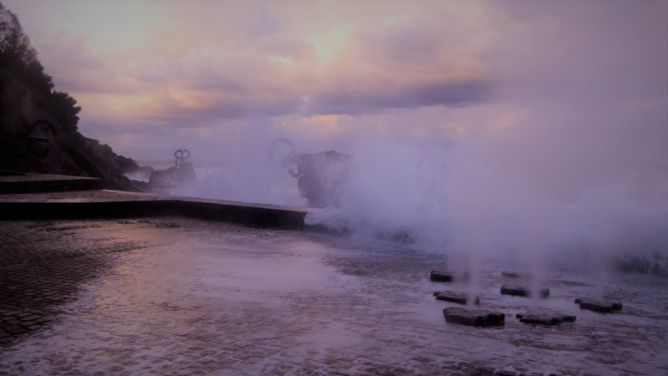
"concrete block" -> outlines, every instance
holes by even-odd
[[[468,303],[469,299],[468,294],[464,293],[460,293],[452,291],[437,291],[433,293],[433,294],[436,299],[439,300],[456,303],[464,305]],[[479,304],[479,299],[477,296],[473,301],[474,304]]]
[[[589,310],[601,313],[610,313],[622,310],[622,303],[618,302],[613,302],[597,300],[589,299],[575,299],[575,303],[578,304],[581,309]]]
[[[523,286],[506,284],[501,286],[500,293],[506,295],[528,297],[531,295],[531,290],[528,288]],[[539,290],[540,297],[547,298],[550,294],[550,290],[547,288],[543,288]]]
[[[502,271],[501,274],[503,277],[511,279],[528,279],[532,277],[532,274],[528,273],[523,273],[511,271]]]
[[[515,318],[518,318],[520,322],[527,324],[531,324],[546,325],[551,326],[560,324],[564,322],[575,322],[576,317],[572,315],[553,314],[545,313],[538,313],[534,314],[530,313],[524,313],[522,314],[517,314]]]
[[[453,308],[445,308],[443,311],[445,319],[448,322],[471,326],[482,327],[499,326],[503,326],[505,321],[505,315],[500,312],[488,311],[481,309],[451,307]]]
[[[442,271],[434,271],[433,269],[430,273],[430,280],[433,282],[452,282],[454,281],[454,277],[453,273]]]

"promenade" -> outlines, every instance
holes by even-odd
[[[430,253],[407,244],[313,232],[303,226],[305,209],[159,196],[91,189],[72,191],[0,194],[0,375],[447,375],[657,375],[668,371],[668,324],[666,280],[658,277],[618,274],[603,284],[588,273],[554,265],[539,277],[550,291],[545,299],[502,295],[498,288],[524,272],[520,265],[504,263],[502,259],[487,259],[477,267],[474,288],[465,278],[445,283],[430,282],[430,270],[450,269],[462,275],[470,271],[446,250]],[[455,291],[442,296],[459,297],[464,291],[479,297],[479,307],[505,314],[505,325],[492,328],[477,328],[444,321],[443,309],[459,305],[434,299],[433,292],[445,289]],[[579,309],[573,299],[602,296],[623,303],[622,311],[608,315]],[[577,317],[576,321],[553,326],[524,324],[514,316],[534,312],[553,312]]]
[[[444,286],[428,281],[428,270],[447,261],[443,255],[429,254],[390,243],[371,243],[313,233],[243,227],[237,225],[177,217],[127,219],[48,221],[0,221],[0,341],[0,375],[122,375],[126,374],[325,375],[557,374],[655,374],[665,371],[667,322],[662,280],[633,278],[611,286],[609,293],[625,301],[623,313],[607,315],[577,309],[571,299],[595,291],[587,276],[556,271],[549,276],[551,298],[539,301],[499,295],[498,288],[504,277],[494,268],[485,268],[480,303],[507,313],[504,328],[474,328],[444,322],[442,309],[450,304],[434,300],[432,292]],[[553,327],[525,325],[512,318],[534,304],[577,315],[577,322]]]

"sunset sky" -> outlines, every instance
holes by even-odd
[[[202,159],[226,159],[226,149],[247,143],[251,133],[267,140],[282,136],[296,140],[304,150],[346,146],[351,135],[366,134],[455,140],[482,134],[499,137],[548,119],[570,120],[581,125],[599,111],[612,118],[629,117],[646,124],[648,138],[667,136],[663,126],[668,122],[668,2],[664,1],[297,1],[263,2],[235,1],[59,1],[2,0],[17,15],[58,89],[71,93],[83,108],[80,124],[81,133],[110,144],[118,152],[140,159],[169,159],[173,149],[187,147]]]

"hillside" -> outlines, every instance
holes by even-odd
[[[56,90],[51,79],[39,61],[36,52],[25,34],[16,16],[0,3],[0,169],[29,172],[79,175],[103,178],[107,187],[119,189],[134,189],[134,184],[122,174],[137,167],[136,161],[116,154],[110,146],[101,144],[96,140],[85,137],[78,132],[79,113],[81,109],[71,95]]]

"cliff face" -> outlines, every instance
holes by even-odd
[[[134,189],[133,184],[122,173],[139,168],[134,160],[116,155],[109,146],[83,136],[77,130],[79,108],[73,98],[67,94],[55,90],[50,77],[46,74],[15,16],[0,3],[0,168],[24,172],[54,173],[98,177],[104,179],[108,187],[120,189]]]

